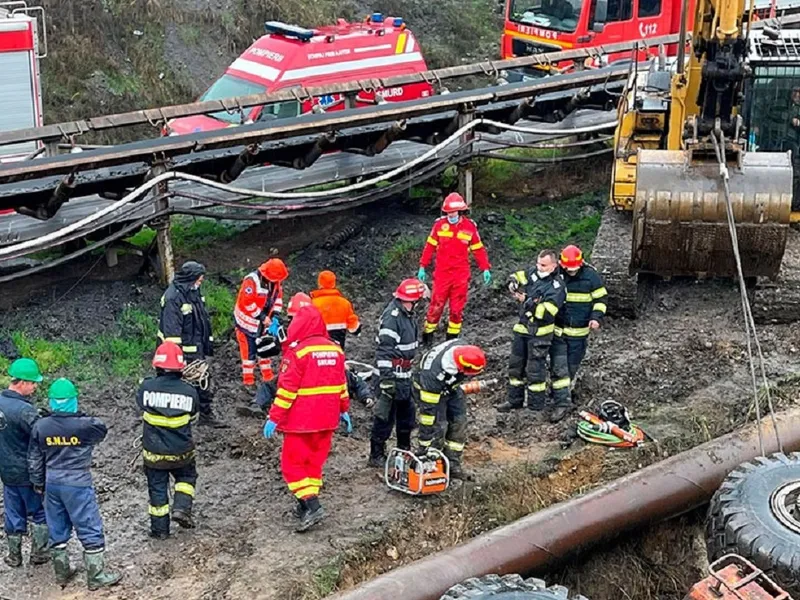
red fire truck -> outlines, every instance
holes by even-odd
[[[657,37],[679,33],[682,2],[670,0],[505,0],[505,25],[501,40],[501,54],[504,59],[560,50],[596,46]],[[800,0],[778,0],[774,8],[777,15],[798,12],[800,8]],[[755,0],[756,18],[768,17],[773,8],[771,0]],[[604,57],[604,62],[632,59],[629,51]],[[687,29],[692,30],[695,0],[687,0],[689,4],[687,18]],[[547,68],[525,70],[524,76],[542,76],[548,73]],[[678,47],[674,44],[667,48],[667,54],[674,56]],[[524,78],[519,71],[511,80]],[[557,67],[571,68],[571,63]]]
[[[265,28],[267,32],[234,61],[222,76],[214,82],[198,101],[219,100],[246,95],[379,77],[387,77],[425,71],[427,67],[417,40],[401,18],[387,17],[375,12],[362,22],[350,23],[340,18],[335,25],[309,29],[277,22],[266,22]],[[344,95],[329,95],[317,98],[293,100],[233,112],[222,111],[206,116],[201,115],[174,119],[167,124],[164,134],[174,135],[218,129],[243,124],[295,117],[308,112],[342,110],[347,107]],[[359,92],[355,99],[354,107],[373,106],[377,103],[413,100],[433,95],[432,85],[423,82],[397,87]]]

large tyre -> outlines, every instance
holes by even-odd
[[[472,578],[452,587],[439,600],[481,600],[485,599],[498,600],[587,600],[583,595],[570,595],[568,589],[562,586],[555,585],[548,588],[544,581],[532,578],[524,579],[518,575],[489,575],[479,578]]]
[[[800,597],[800,507],[797,503],[800,490],[800,452],[789,455],[777,453],[767,457],[758,457],[754,461],[742,464],[729,474],[711,501],[707,523],[707,549],[709,560],[713,561],[728,553],[739,554],[752,562],[794,597]]]

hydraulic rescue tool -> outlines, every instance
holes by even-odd
[[[627,408],[614,401],[603,401],[596,415],[588,411],[580,411],[579,415],[583,420],[577,423],[577,435],[588,442],[614,447],[638,447],[644,443],[645,433],[639,426],[631,422]]]

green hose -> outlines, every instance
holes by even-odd
[[[586,421],[579,421],[577,427],[577,435],[588,442],[602,445],[631,447],[632,446],[629,442],[612,434],[597,431],[592,424]],[[632,435],[638,437],[641,431],[635,424],[631,424],[627,431]]]

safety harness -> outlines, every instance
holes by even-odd
[[[583,420],[578,422],[577,427],[578,436],[588,442],[612,447],[627,448],[640,446],[644,443],[645,433],[640,427],[630,421],[629,414],[626,407],[614,401],[604,401],[600,406],[597,416],[587,411],[580,411],[580,415]]]

